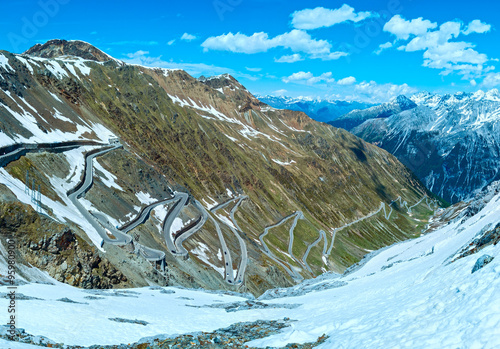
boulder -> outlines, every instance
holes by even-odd
[[[494,259],[494,257],[487,255],[483,255],[477,260],[471,272],[472,273],[476,272],[477,271],[482,268],[489,263]]]

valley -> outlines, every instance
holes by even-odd
[[[427,93],[396,97],[382,104],[299,98],[257,97],[231,74],[195,78],[182,69],[157,68],[116,59],[86,42],[55,39],[32,47],[21,54],[0,50],[0,306],[8,307],[10,287],[15,287],[18,319],[15,334],[8,334],[8,324],[0,328],[0,345],[23,349],[40,347],[73,348],[243,348],[422,347],[460,347],[461,342],[490,349],[498,342],[498,259],[500,192],[496,131],[499,91],[441,96]],[[330,124],[316,121],[302,111],[314,113],[316,118],[336,116]],[[15,281],[9,275],[9,253],[15,256]]]
[[[230,75],[196,80],[184,72],[131,65],[115,60],[86,43],[55,40],[33,48],[24,56],[2,53],[9,63],[2,68],[2,114],[4,145],[20,143],[18,139],[45,140],[50,133],[58,142],[72,140],[107,143],[110,138],[122,143],[102,152],[72,159],[65,167],[57,179],[47,179],[53,175],[43,153],[30,153],[28,164],[23,157],[6,165],[8,175],[4,181],[7,191],[22,180],[27,166],[41,175],[42,201],[48,206],[47,215],[71,224],[76,233],[93,244],[106,256],[110,244],[118,245],[116,258],[125,258],[141,270],[147,265],[130,258],[136,254],[151,262],[155,278],[166,284],[234,289],[259,294],[272,287],[289,285],[328,271],[342,272],[369,251],[417,234],[410,226],[417,225],[420,232],[433,212],[420,199],[425,196],[433,197],[395,158],[345,132],[313,121],[304,114],[271,108],[256,99]],[[286,230],[281,227],[271,228],[293,212],[301,212]],[[414,214],[392,202],[397,196],[416,206]],[[383,202],[391,206],[392,215],[371,214]],[[70,51],[78,56],[53,56],[57,50]],[[321,235],[328,249],[326,255],[316,242]],[[59,121],[47,122],[57,115]]]

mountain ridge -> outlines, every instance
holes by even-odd
[[[350,131],[370,142],[375,143],[395,155],[407,166],[436,194],[453,203],[473,197],[480,190],[496,179],[498,179],[500,140],[496,131],[500,125],[500,93],[496,88],[485,92],[481,90],[473,93],[460,93],[440,95],[424,92],[411,96],[410,99],[415,103],[415,107],[392,115],[387,118],[373,118],[373,114],[366,113],[364,122]]]
[[[52,39],[43,44],[36,44],[27,50],[22,54],[43,58],[56,58],[64,56],[70,56],[79,57],[83,59],[96,61],[99,62],[104,62],[115,59],[94,46],[86,42],[78,40],[70,40]]]
[[[298,97],[296,98],[283,96],[263,95],[256,95],[257,98],[267,104],[275,108],[282,109],[287,109],[301,111],[308,115],[317,121],[326,122],[330,121],[337,117],[343,115],[352,110],[365,108],[374,104],[361,102],[314,98],[308,97]]]
[[[417,105],[410,99],[403,95],[395,97],[389,102],[374,106],[367,109],[357,109],[328,122],[331,125],[335,127],[339,127],[349,131],[365,122],[366,120],[374,118],[386,118],[403,111],[415,108]]]

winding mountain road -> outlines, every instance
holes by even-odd
[[[178,255],[183,256],[188,256],[188,251],[183,247],[183,242],[191,236],[200,230],[208,219],[208,215],[205,209],[198,201],[193,198],[192,201],[195,208],[200,212],[201,216],[195,225],[191,227],[186,230],[180,232],[175,238],[174,245]]]
[[[393,210],[391,206],[395,203],[399,201],[401,207],[406,207],[408,214],[411,214],[411,209],[416,206],[423,201],[427,197],[426,194],[423,198],[414,205],[409,208],[407,202],[402,200],[401,196],[399,196],[389,204],[387,205],[390,209],[389,213],[387,213],[386,204],[383,202],[380,203],[379,209],[367,215],[345,225],[341,227],[334,229],[332,233],[332,239],[330,247],[328,250],[327,255],[330,255],[333,248],[335,238],[335,234],[339,231],[347,227],[360,222],[374,216],[383,210],[384,212],[384,216],[387,220],[391,217]],[[427,201],[426,202],[428,205]]]
[[[277,227],[285,223],[289,219],[297,214],[301,211],[299,211],[292,214],[281,219],[281,220],[274,224],[265,228],[263,233],[258,237],[262,245],[264,250],[263,252],[270,258],[283,267],[286,272],[291,276],[293,280],[298,281],[296,282],[303,280],[303,277],[296,271],[294,267],[287,262],[286,261],[282,261],[276,256],[271,252],[264,240],[264,237],[268,234],[270,229]]]
[[[239,267],[237,272],[236,279],[236,283],[240,284],[244,282],[243,281],[248,261],[248,255],[246,243],[244,239],[241,236],[239,232],[242,232],[241,228],[238,225],[234,216],[235,213],[242,201],[248,198],[248,196],[240,196],[239,199],[230,212],[230,218],[235,228],[228,226],[237,238],[239,242],[241,254],[241,259]]]
[[[78,199],[90,189],[93,183],[93,160],[97,157],[122,147],[121,144],[110,145],[89,141],[76,141],[70,142],[39,144],[16,144],[0,148],[0,166],[4,166],[29,152],[46,151],[61,152],[85,145],[99,145],[107,148],[95,153],[86,156],[83,180],[79,182],[77,186],[68,192],[68,198],[82,215],[94,228],[102,239],[102,244],[124,245],[133,244],[136,253],[153,262],[165,260],[165,253],[133,242],[131,237],[125,233],[146,222],[154,208],[164,204],[175,203],[169,210],[163,223],[163,233],[168,249],[176,256],[187,256],[188,252],[183,246],[183,242],[202,228],[208,218],[212,221],[216,229],[223,250],[225,280],[231,284],[242,284],[248,262],[248,255],[246,243],[240,234],[241,230],[236,221],[234,215],[241,203],[248,196],[241,196],[233,198],[210,209],[213,214],[217,211],[226,207],[233,202],[237,201],[229,213],[229,217],[233,225],[225,223],[237,238],[240,246],[241,260],[235,276],[233,271],[231,254],[228,248],[219,224],[205,208],[202,204],[193,198],[192,204],[200,213],[199,219],[191,226],[181,229],[176,236],[172,237],[171,229],[174,221],[188,202],[189,194],[181,192],[175,192],[173,198],[161,200],[144,207],[133,220],[119,228],[111,226],[105,214],[98,212],[90,212],[84,208]],[[398,202],[402,208],[406,207],[407,212],[411,215],[413,209],[425,200],[430,210],[436,210],[436,200],[429,199],[427,195],[410,207],[400,196],[387,205],[382,201],[378,210],[333,230],[330,246],[327,251],[328,243],[326,233],[320,229],[318,239],[309,245],[301,261],[293,255],[294,231],[299,219],[304,219],[302,212],[298,211],[265,228],[259,239],[263,247],[264,253],[282,267],[296,282],[304,279],[292,264],[280,259],[271,252],[264,240],[270,229],[280,226],[292,217],[296,217],[289,230],[290,238],[288,246],[288,253],[294,261],[303,266],[312,274],[312,270],[306,261],[311,250],[324,239],[323,256],[329,256],[333,248],[337,232],[345,228],[372,217],[383,210],[385,219],[390,219],[393,211],[393,205]]]
[[[98,221],[107,221],[107,218],[101,212],[95,212],[92,214],[82,206],[78,199],[91,188],[93,181],[93,160],[97,157],[122,147],[121,143],[87,156],[85,160],[86,162],[83,181],[80,182],[74,189],[69,191],[68,197],[82,215],[94,228],[103,240],[102,245],[106,243],[114,245],[124,245],[133,244],[136,252],[151,262],[164,261],[165,257],[165,253],[161,251],[144,246],[138,243],[133,243],[132,238],[110,224],[106,227]],[[131,229],[144,222],[138,219],[134,224],[130,225]]]
[[[146,206],[139,212],[137,216],[128,223],[125,224],[117,229],[126,233],[134,229],[139,225],[143,224],[147,221],[150,216],[152,210],[160,205],[168,204],[176,200],[175,196],[174,198],[171,198],[158,201]]]
[[[220,226],[216,220],[209,214],[208,216],[214,225],[215,225],[218,236],[220,241],[223,254],[224,261],[225,279],[228,283],[230,283],[234,284],[234,272],[232,266],[232,258],[229,250],[227,246],[221,230]]]
[[[302,262],[296,258],[293,252],[294,235],[294,231],[299,219],[304,219],[304,215],[301,211],[297,211],[293,222],[292,225],[289,230],[289,239],[288,252],[291,257],[301,266]]]
[[[326,256],[327,252],[327,246],[328,248],[327,242],[327,238],[326,233],[322,230],[320,230],[318,239],[316,240],[308,246],[306,251],[302,259],[303,263],[310,273],[314,273],[310,267],[307,262],[307,258],[312,248],[316,246],[322,239],[324,240],[323,251],[323,256]]]
[[[229,224],[226,224],[238,240],[240,246],[241,258],[239,266],[235,277],[232,267],[232,260],[230,252],[226,244],[218,223],[210,216],[211,220],[215,224],[222,247],[226,272],[226,276],[230,274],[234,278],[229,283],[242,284],[248,261],[248,256],[246,243],[238,232],[240,229],[235,220],[234,215],[237,209],[243,200],[249,198],[246,196],[239,196],[211,208],[210,211],[215,214],[216,211],[225,208],[231,203],[238,200],[230,212],[230,219],[233,223],[234,227]],[[229,272],[228,267],[230,267],[230,273]]]
[[[189,197],[188,193],[178,192],[174,192],[174,200],[177,200],[173,206],[169,209],[163,223],[163,234],[168,248],[171,253],[175,255],[181,255],[178,250],[175,244],[175,240],[171,233],[171,228],[175,219],[179,214],[182,209],[186,204]]]
[[[93,159],[98,156],[102,155],[122,147],[121,143],[120,145],[116,145],[86,157],[86,162],[83,184],[77,190],[72,193],[68,194],[68,197],[73,204],[84,217],[95,229],[103,240],[103,244],[106,243],[116,245],[126,245],[132,242],[132,237],[121,232],[117,229],[110,226],[109,229],[105,229],[94,217],[87,209],[85,209],[78,199],[80,197],[89,190],[93,183]],[[110,239],[110,235],[114,237]]]

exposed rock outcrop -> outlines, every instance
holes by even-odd
[[[127,277],[113,266],[106,258],[100,256],[97,249],[75,234],[69,227],[55,222],[48,218],[39,215],[29,206],[13,202],[15,203],[5,203],[0,205],[0,238],[12,237],[16,242],[18,258],[18,263],[26,263],[48,272],[50,276],[57,280],[77,287],[105,289],[129,285]]]

